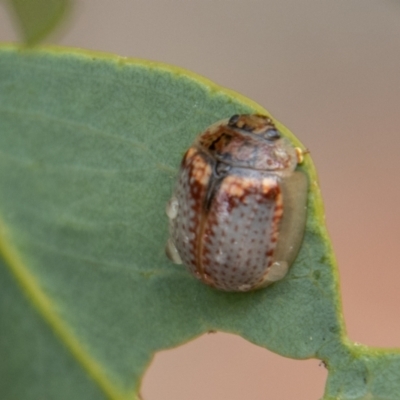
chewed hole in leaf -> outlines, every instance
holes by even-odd
[[[218,332],[204,335],[198,339],[175,349],[163,351],[157,354],[144,377],[141,392],[144,400],[162,400],[166,399],[183,400],[219,400],[223,399],[236,400],[250,399],[254,400],[277,399],[287,399],[306,400],[322,398],[327,371],[323,364],[317,360],[294,360],[282,357],[247,342],[237,336]]]

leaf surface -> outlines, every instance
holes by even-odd
[[[36,51],[22,51],[6,46],[0,49],[0,251],[3,259],[0,265],[0,371],[10,379],[0,384],[0,398],[38,399],[35,394],[45,390],[48,398],[63,398],[52,394],[58,387],[69,386],[64,398],[109,399],[135,399],[141,378],[156,351],[182,344],[210,330],[217,330],[234,333],[284,356],[302,359],[314,357],[324,360],[330,371],[324,399],[395,399],[400,390],[400,360],[398,351],[379,351],[352,344],[346,337],[341,312],[336,266],[324,223],[323,208],[315,171],[309,155],[303,167],[310,181],[306,235],[300,253],[286,278],[266,289],[249,293],[224,293],[205,286],[189,275],[184,268],[171,264],[163,254],[168,231],[165,210],[183,153],[198,133],[214,122],[237,113],[266,112],[257,104],[192,73],[162,64],[65,49],[44,49]],[[298,140],[279,123],[279,128],[298,146]]]

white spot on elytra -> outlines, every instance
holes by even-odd
[[[171,219],[175,219],[178,214],[179,207],[179,203],[176,197],[172,197],[168,203],[167,202],[166,211],[167,216]]]

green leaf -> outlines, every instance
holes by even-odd
[[[71,5],[71,0],[5,0],[9,7],[12,15],[21,33],[23,40],[26,44],[31,46],[37,44],[56,28],[64,18]]]
[[[139,388],[141,378],[156,351],[184,343],[210,330],[232,332],[284,356],[302,359],[314,357],[324,361],[330,371],[324,399],[396,399],[400,390],[400,354],[398,350],[382,351],[355,345],[346,338],[341,310],[335,261],[324,224],[323,208],[315,171],[309,155],[303,167],[310,180],[306,236],[298,258],[285,279],[263,290],[249,293],[224,293],[201,284],[182,267],[171,264],[163,254],[167,234],[167,221],[164,209],[170,195],[181,157],[196,135],[212,123],[235,113],[267,112],[253,102],[187,71],[162,64],[71,50],[50,49],[23,51],[4,46],[0,50],[0,252],[3,258],[0,266],[0,374],[8,378],[0,382],[0,398],[25,400],[38,398],[133,399]],[[279,123],[279,128],[297,145],[298,140]]]

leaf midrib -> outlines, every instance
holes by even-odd
[[[35,278],[26,267],[17,250],[12,246],[7,233],[7,227],[1,219],[0,222],[0,253],[3,257],[7,266],[19,284],[22,291],[29,299],[31,304],[36,308],[39,313],[52,329],[60,341],[65,345],[76,360],[91,377],[105,394],[112,400],[122,400],[135,399],[136,397],[133,392],[124,393],[113,383],[109,379],[104,371],[94,358],[91,357],[84,347],[72,333],[68,326],[57,313],[52,305],[52,302],[43,291]]]

